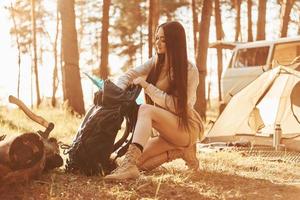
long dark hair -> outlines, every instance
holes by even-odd
[[[187,78],[188,62],[187,57],[186,38],[185,31],[182,25],[179,22],[174,21],[168,22],[159,25],[157,29],[162,28],[164,33],[165,40],[166,46],[166,54],[158,54],[158,57],[154,67],[151,70],[147,78],[147,82],[151,83],[155,85],[157,81],[163,67],[166,62],[168,65],[169,88],[167,89],[166,93],[171,95],[174,97],[173,100],[175,107],[177,113],[176,114],[179,118],[179,126],[184,128],[189,129],[188,125],[187,106]],[[152,104],[150,97],[146,96],[146,102]]]

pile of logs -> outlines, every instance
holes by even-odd
[[[63,160],[59,153],[59,146],[57,140],[54,138],[48,138],[50,132],[54,127],[54,123],[48,123],[47,121],[31,112],[20,100],[14,97],[10,96],[10,102],[17,104],[25,113],[28,116],[35,121],[47,128],[43,133],[42,131],[25,133],[17,136],[14,136],[8,139],[4,136],[0,136],[0,185],[3,185],[18,182],[22,182],[30,180],[39,176],[43,171],[53,169],[59,167],[63,165]]]

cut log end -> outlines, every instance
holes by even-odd
[[[37,163],[42,157],[44,153],[44,145],[40,137],[35,133],[25,133],[15,138],[11,145],[9,150],[10,164],[10,168],[14,170],[22,169],[31,167]]]

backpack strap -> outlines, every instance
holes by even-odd
[[[126,127],[122,137],[114,144],[113,152],[114,152],[122,146],[123,144],[127,139],[132,129],[132,128],[130,124],[130,120],[127,117],[125,118],[126,122]]]
[[[128,149],[130,144],[131,144],[133,137],[133,135],[135,124],[134,124],[133,128],[132,125],[130,122],[129,118],[126,117],[126,128],[122,137],[119,141],[115,143],[113,152],[117,151],[116,152],[117,154],[113,160],[114,161],[119,157],[121,157],[126,153]],[[128,141],[128,137],[130,133],[132,133],[129,140]]]
[[[128,149],[130,144],[131,144],[133,137],[133,135],[137,119],[138,109],[139,111],[139,105],[136,104],[132,106],[132,110],[134,110],[127,116],[125,116],[126,124],[126,128],[123,135],[119,141],[115,143],[113,152],[117,151],[117,154],[115,158],[113,159],[115,160],[119,157],[123,156],[126,152]],[[128,137],[131,132],[131,134],[130,138],[128,141]],[[124,145],[122,144],[127,143]]]

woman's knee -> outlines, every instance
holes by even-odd
[[[151,105],[145,104],[141,104],[143,105],[140,105],[138,112],[138,116],[149,117],[151,117],[153,112],[153,106]]]

